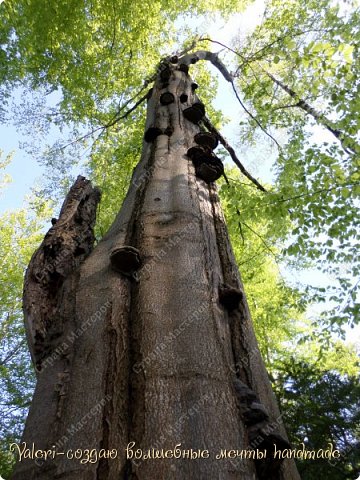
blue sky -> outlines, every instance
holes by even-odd
[[[3,158],[8,154],[13,152],[13,160],[6,169],[6,173],[10,174],[13,181],[8,185],[0,198],[0,213],[6,210],[11,210],[16,209],[22,206],[24,197],[29,193],[31,188],[34,184],[35,179],[41,175],[43,170],[38,164],[34,158],[29,155],[23,150],[18,147],[22,137],[14,126],[6,126],[0,125],[0,147],[3,152]]]

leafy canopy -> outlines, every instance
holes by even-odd
[[[263,21],[249,37],[232,42],[236,55],[236,83],[247,106],[262,128],[279,140],[280,148],[276,152],[275,170],[276,174],[275,195],[271,201],[274,210],[286,208],[293,223],[292,236],[284,253],[289,256],[308,259],[334,279],[326,290],[321,288],[315,292],[314,300],[327,302],[332,308],[323,323],[337,331],[346,323],[352,324],[360,318],[358,284],[360,269],[359,259],[360,235],[358,216],[360,190],[359,101],[359,12],[354,2],[333,2],[313,0],[305,2],[272,0],[267,3]],[[254,120],[241,123],[241,141],[248,145],[255,141],[270,141]],[[261,197],[257,209],[265,204]]]

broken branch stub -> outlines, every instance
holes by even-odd
[[[56,307],[61,290],[65,281],[81,264],[92,251],[95,238],[93,230],[95,223],[97,206],[101,195],[99,189],[92,186],[90,181],[79,175],[66,197],[60,212],[58,220],[52,219],[52,226],[45,236],[43,242],[33,255],[25,275],[23,305],[25,327],[30,353],[37,372],[41,370],[43,361],[54,347],[53,342],[63,327],[56,316]]]

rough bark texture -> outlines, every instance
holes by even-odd
[[[41,369],[22,441],[42,450],[55,446],[58,453],[79,449],[117,449],[117,458],[85,463],[59,455],[47,462],[30,460],[19,461],[12,479],[120,480],[265,479],[299,480],[293,462],[255,461],[248,459],[215,459],[222,449],[246,450],[251,446],[261,448],[268,444],[287,445],[278,410],[257,345],[243,289],[234,259],[215,186],[196,178],[193,165],[185,152],[194,145],[194,135],[200,131],[199,126],[185,119],[182,112],[197,100],[192,90],[190,77],[176,65],[168,65],[169,75],[162,71],[149,99],[146,130],[154,126],[162,132],[150,142],[144,142],[142,157],[134,172],[129,191],[121,210],[107,234],[86,259],[76,268],[71,267],[58,286],[54,301],[46,289],[37,298],[52,310],[51,323],[56,325],[57,336],[49,338],[45,333]],[[126,447],[130,441],[145,452],[151,449],[172,449],[181,442],[181,450],[209,450],[210,458],[190,458],[126,459]],[[109,260],[111,252],[126,245],[137,248],[141,257],[141,267],[131,278],[113,270]],[[32,310],[28,331],[42,330],[47,323],[37,310]],[[175,102],[161,106],[160,95],[166,91],[173,94]],[[32,302],[32,283],[25,286],[26,305]],[[41,246],[34,258],[43,254]]]
[[[42,360],[46,357],[51,346],[51,337],[62,333],[62,327],[57,320],[57,308],[58,294],[65,280],[83,261],[89,254],[93,248],[94,240],[93,230],[96,216],[96,208],[100,199],[100,193],[98,189],[92,187],[90,182],[83,177],[79,176],[69,192],[60,212],[59,220],[52,219],[53,226],[48,232],[39,248],[32,257],[25,276],[24,288],[23,305],[27,338],[32,359],[37,371],[41,369]]]

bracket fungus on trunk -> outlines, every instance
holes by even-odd
[[[241,291],[233,287],[226,285],[222,285],[219,289],[219,300],[220,304],[224,306],[230,312],[237,308],[239,304],[243,297],[243,295]]]
[[[243,410],[242,414],[246,425],[253,425],[269,419],[269,416],[264,406],[260,403],[254,401],[254,402],[249,405],[251,406],[249,406]]]
[[[197,134],[196,134],[194,138],[195,142],[199,145],[207,147],[213,150],[218,146],[218,139],[215,134],[214,134],[210,132],[201,132]]]
[[[179,65],[179,70],[185,73],[186,74],[188,74],[189,70],[189,66],[186,64],[183,63]]]
[[[252,445],[259,450],[263,451],[270,452],[270,455],[261,459],[255,459],[255,464],[257,473],[259,480],[279,480],[279,472],[283,459],[280,457],[275,458],[274,453],[274,446],[278,450],[282,450],[291,448],[291,446],[280,434],[269,432],[269,425],[264,428],[253,427],[249,432],[249,439]]]
[[[163,132],[160,128],[156,127],[149,127],[146,131],[144,137],[145,141],[149,143],[152,143],[157,137],[163,133]]]
[[[196,102],[191,106],[187,108],[183,111],[185,118],[195,124],[198,124],[200,120],[204,117],[205,113],[205,108],[202,102]]]
[[[213,182],[219,179],[224,173],[224,168],[222,163],[220,159],[215,156],[211,157],[211,162],[207,163],[201,163],[195,167],[195,172],[197,177],[203,180],[208,184]]]
[[[207,183],[213,182],[220,178],[224,173],[224,167],[220,159],[215,155],[211,151],[208,147],[204,146],[195,146],[190,148],[187,152],[187,156],[191,159],[194,165],[195,169],[196,176],[202,179]]]
[[[173,94],[170,92],[165,92],[161,94],[160,99],[160,103],[165,106],[170,104],[174,102],[175,98]]]
[[[187,150],[187,156],[195,163],[193,164],[198,163],[202,161],[206,161],[206,160],[212,153],[210,149],[209,149],[205,146],[193,146]]]
[[[162,68],[160,73],[160,77],[163,83],[164,82],[168,82],[171,76],[171,71],[169,67],[165,65],[162,65]]]
[[[270,417],[266,408],[260,401],[256,393],[238,378],[234,379],[234,386],[240,412],[248,431],[249,444],[249,448],[256,449],[269,452],[271,454],[255,460],[256,469],[259,480],[279,480],[279,470],[283,459],[274,458],[274,445],[279,450],[291,448],[291,446],[283,436],[278,433],[278,424],[271,422]]]
[[[127,276],[132,276],[140,267],[142,263],[140,254],[139,250],[134,247],[130,246],[124,246],[113,249],[110,254],[110,261],[112,269],[117,272]]]

